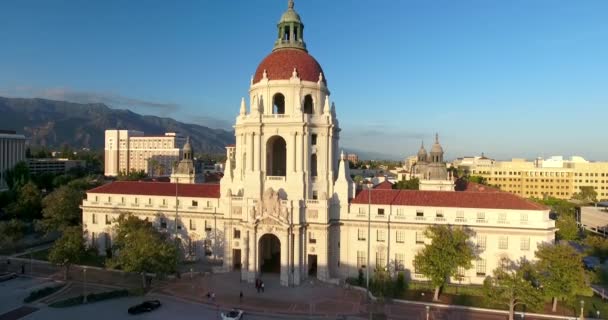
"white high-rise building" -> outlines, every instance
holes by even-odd
[[[12,169],[18,162],[25,160],[25,136],[10,130],[0,130],[0,190],[6,189],[7,187],[4,177],[6,170]]]
[[[444,224],[465,226],[475,232],[475,242],[480,253],[471,270],[462,270],[462,283],[482,283],[486,275],[496,268],[501,257],[534,259],[534,251],[539,243],[553,241],[555,229],[547,208],[513,195],[492,189],[488,192],[424,191],[374,189],[355,192],[346,157],[339,149],[340,128],[328,86],[328,81],[319,64],[307,51],[303,35],[304,25],[294,9],[293,0],[278,23],[278,37],[271,53],[259,64],[250,84],[248,99],[242,99],[235,126],[236,145],[228,146],[224,175],[220,184],[187,184],[140,182],[114,182],[89,191],[83,205],[83,224],[89,243],[96,246],[102,251],[110,245],[115,218],[121,213],[131,213],[153,222],[159,229],[174,232],[182,241],[187,255],[203,259],[222,259],[225,270],[240,270],[242,278],[251,282],[266,273],[278,273],[282,285],[296,285],[311,277],[334,282],[357,275],[358,270],[384,268],[393,272],[403,272],[407,278],[425,280],[413,267],[414,256],[429,240],[424,238],[424,231],[429,225]],[[441,150],[436,148],[430,155],[437,155],[435,163],[442,163]]]
[[[167,133],[157,136],[145,136],[143,132],[132,130],[105,130],[105,139],[104,174],[107,176],[116,176],[122,173],[128,173],[132,171],[143,171],[151,176],[162,176],[170,174],[173,166],[181,159],[181,149],[185,142],[185,138],[175,133]]]

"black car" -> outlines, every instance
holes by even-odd
[[[160,301],[158,300],[149,300],[142,303],[129,308],[128,313],[133,315],[138,314],[145,312],[149,312],[154,310],[160,307],[161,305]]]

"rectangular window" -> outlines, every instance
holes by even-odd
[[[240,239],[241,237],[241,233],[239,229],[234,229],[233,232],[234,235],[234,239]]]
[[[210,221],[205,221],[205,231],[211,231],[212,229],[212,227],[210,223],[208,222]]]
[[[91,216],[92,220],[92,224],[97,224],[97,218],[95,213],[94,212]]]
[[[482,259],[477,259],[476,262],[476,275],[481,277],[486,275],[486,261]]]
[[[415,235],[415,243],[418,244],[424,244],[425,237],[424,232],[421,231],[417,231]]]
[[[466,270],[462,267],[458,267],[456,277],[458,279],[462,279],[464,278],[466,274]]]
[[[150,197],[148,200],[148,204],[151,205],[152,205],[152,200]]]
[[[95,242],[97,241],[95,232],[91,232],[91,245],[92,247],[96,247],[97,243]]]
[[[386,266],[386,254],[385,256],[384,252],[377,252],[376,255],[376,268],[379,269],[384,270],[384,269]]]
[[[121,203],[124,204],[125,202],[125,198],[123,197],[121,197]]]
[[[192,200],[192,202],[191,206],[193,207],[197,207],[198,205],[198,201]]]
[[[366,231],[363,229],[358,229],[358,240],[362,241],[366,240]]]
[[[424,217],[424,212],[421,210],[417,210],[416,213],[416,217]]]
[[[111,224],[111,220],[109,216],[110,215],[105,215],[105,223],[106,225],[110,225]]]
[[[316,145],[317,143],[317,134],[312,134],[311,137],[311,145]]]
[[[521,213],[520,216],[520,223],[523,224],[528,224],[528,214],[526,213]]]
[[[405,241],[405,232],[403,231],[396,231],[396,242],[399,243],[404,243]]]
[[[366,266],[366,252],[364,251],[357,251],[357,266],[360,268],[365,268]]]
[[[443,219],[444,217],[443,211],[441,210],[437,210],[436,213],[436,218]]]
[[[189,224],[189,229],[192,230],[196,230],[196,221],[194,219],[190,219]]]
[[[134,198],[134,203],[137,204],[138,204],[138,198]]]
[[[484,235],[477,235],[476,239],[477,247],[477,248],[481,250],[485,250],[486,248],[486,243],[487,237]]]
[[[464,211],[457,211],[456,214],[456,222],[465,222],[464,213]]]
[[[506,213],[502,212],[498,214],[498,223],[501,224],[506,224]]]
[[[162,229],[166,229],[167,227],[167,223],[165,219],[163,218],[161,218],[160,221],[160,228]]]
[[[308,240],[309,244],[316,244],[317,242],[316,238],[313,232],[309,232],[308,236]]]
[[[402,217],[404,214],[404,210],[400,208],[398,209],[396,209],[396,216],[398,217]]]
[[[380,208],[377,210],[377,214],[380,215],[384,215],[384,209]]]
[[[520,240],[520,248],[522,251],[526,251],[530,250],[530,238],[528,237],[521,237]]]
[[[385,232],[384,230],[377,230],[377,241],[380,242],[384,242],[386,237]]]
[[[485,217],[485,212],[478,212],[477,215],[477,223],[484,223],[486,222]]]
[[[508,242],[509,244],[508,237],[506,236],[501,236],[499,239],[499,249],[505,250],[508,249]]]
[[[405,255],[402,253],[396,253],[395,256],[395,270],[398,271],[402,271],[405,269],[404,265],[405,259]]]

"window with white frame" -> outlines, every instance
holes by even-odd
[[[464,211],[459,210],[459,211],[456,212],[456,222],[465,222]]]
[[[436,213],[436,218],[440,220],[444,218],[444,215],[443,210],[437,210]]]
[[[110,216],[106,214],[105,217],[105,223],[106,225],[110,225],[111,224],[111,220]]]
[[[377,211],[377,215],[379,215],[383,216],[384,214],[384,208],[378,208]]]
[[[486,222],[485,217],[485,212],[477,212],[477,223],[484,223]]]
[[[458,267],[457,270],[456,279],[463,279],[465,277],[466,273],[466,269],[463,267]]]
[[[530,238],[528,237],[522,236],[520,239],[520,249],[524,251],[526,251],[530,250]]]
[[[395,256],[395,270],[398,271],[402,271],[406,268],[404,267],[405,261],[405,255],[402,253],[396,253]]]
[[[205,231],[210,231],[212,230],[212,226],[210,222],[206,220],[205,221]]]
[[[92,224],[97,224],[97,217],[95,213],[94,212],[91,216],[92,222]]]
[[[358,240],[362,241],[366,240],[366,230],[364,229],[358,229]]]
[[[417,231],[415,235],[415,240],[416,244],[424,244],[425,238],[424,232],[421,231]]]
[[[403,217],[404,215],[404,209],[402,208],[397,208],[396,211],[396,216],[399,217]]]
[[[508,247],[509,241],[508,236],[500,236],[499,239],[499,249],[505,250],[509,248]]]
[[[383,252],[377,252],[376,255],[376,268],[383,271],[386,266],[386,254]]]
[[[498,215],[498,223],[501,224],[505,224],[507,222],[506,219],[506,213],[502,212],[501,211]]]
[[[485,235],[478,235],[477,234],[476,239],[477,248],[481,250],[485,250],[486,248],[486,244],[487,236]]]
[[[189,229],[192,230],[196,230],[196,221],[194,219],[190,219],[189,224]]]
[[[367,213],[364,207],[359,207],[358,210],[358,215],[360,215],[361,216],[366,214]]]
[[[479,276],[485,276],[486,274],[486,261],[483,259],[477,259],[476,262],[476,275]]]
[[[384,242],[386,238],[385,230],[377,230],[377,241],[380,242]]]
[[[236,227],[233,231],[233,238],[236,239],[240,239],[241,237],[241,233],[240,229],[236,229]]]
[[[360,268],[365,268],[366,266],[366,252],[364,251],[357,251],[357,266]]]
[[[523,224],[528,224],[528,213],[520,213],[520,223]]]
[[[317,242],[314,232],[309,232],[308,237],[308,242],[311,244],[316,244]]]
[[[396,242],[399,243],[404,243],[405,241],[405,231],[399,230],[397,230],[396,233]]]

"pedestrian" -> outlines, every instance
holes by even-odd
[[[265,286],[264,287],[264,283],[262,280],[260,286],[261,287],[261,291],[263,294],[264,290]]]
[[[207,292],[206,296],[209,301],[211,298],[211,292]]]
[[[243,297],[243,293],[241,289],[239,296],[239,300],[242,304]]]
[[[255,281],[255,286],[258,294],[259,292],[260,294],[260,281],[257,277]]]
[[[211,301],[214,302],[215,302],[215,293],[213,292],[211,292]]]

